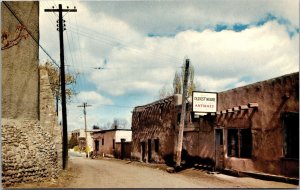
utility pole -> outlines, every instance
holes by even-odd
[[[88,105],[85,101],[83,104],[84,105],[80,105],[77,107],[83,107],[84,108],[83,111],[84,115],[85,129],[85,134],[86,148],[87,146],[87,131],[86,116],[86,107],[90,107],[92,105]],[[87,155],[87,151],[85,151],[86,153]]]
[[[63,143],[62,148],[63,169],[67,169],[68,163],[68,144],[67,123],[67,115],[66,104],[65,83],[65,75],[64,54],[64,49],[63,32],[65,29],[65,24],[62,24],[66,21],[64,20],[63,19],[63,12],[77,12],[77,10],[74,6],[74,9],[69,9],[69,7],[66,8],[68,9],[63,9],[61,4],[60,3],[58,9],[54,9],[52,6],[53,9],[46,9],[43,11],[48,12],[59,12],[58,27],[60,43],[60,64],[61,62],[60,69],[61,90],[62,115],[63,127],[63,140],[62,138]]]
[[[187,88],[189,72],[189,59],[186,59],[185,69],[183,85],[182,103],[182,107],[181,114],[179,130],[177,145],[176,152],[176,167],[179,167],[181,163],[181,157],[183,140],[183,136],[184,126],[186,115],[186,108],[187,92]]]

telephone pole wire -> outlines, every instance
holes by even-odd
[[[83,107],[84,108],[83,111],[84,115],[85,129],[85,134],[86,148],[87,146],[87,130],[86,115],[86,107],[90,107],[92,105],[88,105],[85,101],[83,104],[84,105],[80,105],[77,107]],[[85,151],[87,155],[87,151],[85,149]]]
[[[186,115],[186,108],[187,92],[187,88],[189,72],[189,59],[186,59],[185,69],[183,85],[182,103],[182,107],[180,121],[178,138],[176,150],[176,167],[179,167],[181,163],[181,157],[183,140],[183,136],[184,126]]]
[[[63,128],[63,137],[62,141],[63,141],[62,149],[63,165],[63,169],[67,169],[68,163],[68,144],[67,123],[67,113],[66,104],[65,83],[65,75],[64,54],[64,50],[63,33],[64,29],[65,31],[65,26],[62,13],[65,12],[77,12],[77,10],[74,6],[74,9],[69,9],[67,6],[67,9],[63,9],[61,4],[60,3],[58,9],[47,9],[43,10],[46,12],[58,12],[59,14],[58,27],[60,43],[60,63],[61,63],[60,67],[61,91],[62,114]]]

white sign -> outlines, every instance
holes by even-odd
[[[216,93],[206,92],[199,92],[195,91],[194,90],[192,99],[193,98],[192,102],[193,106],[193,112],[207,113],[216,112],[217,110],[217,95]]]

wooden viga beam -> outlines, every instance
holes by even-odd
[[[247,110],[248,109],[248,105],[241,105],[239,106],[240,110]]]
[[[241,109],[237,106],[235,107],[234,107],[231,109],[235,112],[239,111]]]
[[[258,108],[258,103],[249,103],[248,106],[250,108]]]

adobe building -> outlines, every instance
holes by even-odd
[[[132,131],[129,129],[120,129],[114,128],[116,129],[101,130],[92,132],[91,134],[93,141],[93,148],[92,148],[94,157],[95,156],[103,156],[121,158],[130,158],[131,152]]]
[[[152,162],[163,163],[166,161],[172,162],[173,158],[174,146],[175,141],[174,140],[176,136],[175,131],[176,126],[177,128],[176,113],[176,106],[181,105],[181,95],[174,95],[143,106],[138,106],[134,108],[132,116],[132,159],[141,161],[146,162]]]
[[[217,112],[199,116],[192,111],[192,102],[187,104],[186,120],[184,129],[182,158],[188,164],[193,164],[210,165],[219,170],[228,170],[249,173],[259,173],[298,178],[299,172],[299,72],[287,75],[222,92],[217,93],[218,106],[217,107]],[[177,141],[179,124],[181,111],[181,104],[178,100],[178,94],[168,98],[143,106],[136,107],[133,111],[132,119],[133,145],[132,154],[135,159],[148,162],[169,162],[174,155]],[[160,106],[165,104],[168,111],[161,111]],[[157,148],[155,144],[155,139],[157,139]],[[165,100],[170,100],[167,104]]]

